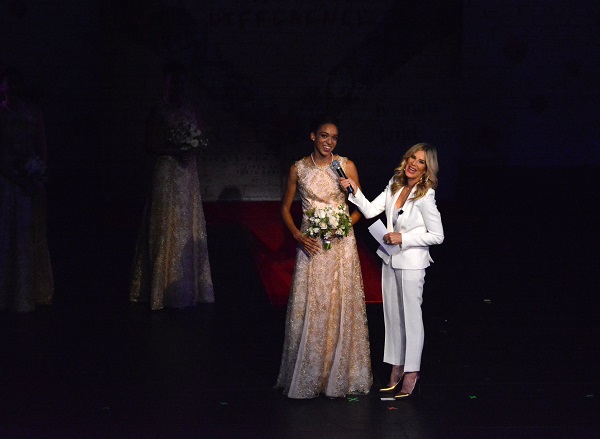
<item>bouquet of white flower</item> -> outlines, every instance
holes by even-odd
[[[168,140],[172,143],[180,147],[181,151],[187,151],[208,146],[208,140],[206,137],[198,127],[194,121],[187,119],[182,119],[175,124],[170,130]]]
[[[328,206],[324,208],[311,208],[307,210],[306,214],[308,218],[308,227],[304,234],[314,238],[321,238],[323,241],[323,247],[327,250],[331,248],[331,240],[334,238],[341,238],[345,237],[349,234],[351,227],[351,220],[345,209],[344,204],[337,207]]]

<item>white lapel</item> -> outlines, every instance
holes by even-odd
[[[415,184],[411,190],[402,208],[403,213],[398,216],[395,229],[396,231],[400,229],[401,226],[406,220],[409,216],[413,206],[414,206],[414,201],[412,201],[416,191],[417,187]],[[400,191],[397,192],[400,193]]]
[[[388,219],[387,224],[387,228],[389,232],[393,232],[394,229],[393,224],[393,218],[395,207],[396,202],[401,192],[402,188],[401,188],[393,194],[387,207],[386,215]]]

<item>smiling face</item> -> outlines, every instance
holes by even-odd
[[[405,174],[407,178],[410,186],[411,185],[418,181],[421,177],[427,170],[426,159],[426,153],[422,150],[418,150],[408,157],[405,169]]]
[[[336,147],[338,139],[338,130],[336,125],[328,123],[320,126],[316,132],[311,132],[310,139],[313,141],[315,154],[325,158],[332,154],[333,149]]]

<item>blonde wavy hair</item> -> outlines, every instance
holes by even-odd
[[[427,143],[418,143],[413,146],[405,153],[399,166],[394,169],[394,174],[392,186],[392,193],[396,192],[408,184],[407,178],[404,172],[409,158],[418,151],[425,151],[426,171],[416,184],[417,188],[412,201],[422,198],[427,192],[429,188],[435,189],[438,184],[437,175],[439,168],[436,148]]]

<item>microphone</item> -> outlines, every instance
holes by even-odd
[[[331,166],[337,173],[341,178],[347,179],[347,177],[338,160],[333,160],[331,164]],[[354,194],[354,191],[351,185],[347,189],[349,194]]]

